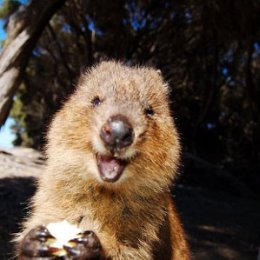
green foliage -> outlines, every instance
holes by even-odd
[[[15,0],[3,0],[1,5],[0,12],[0,19],[6,19],[16,11],[19,7],[21,5],[19,1]]]
[[[181,132],[184,148],[213,162],[232,166],[253,164],[260,160],[259,148],[260,144],[259,114],[260,106],[260,26],[260,2],[236,0],[224,2],[219,0],[209,1],[196,1],[192,0],[178,1],[141,1],[125,0],[107,1],[103,0],[95,1],[71,0],[55,15],[41,37],[33,53],[23,78],[23,85],[16,97],[12,115],[16,120],[16,130],[20,144],[40,148],[44,143],[43,135],[52,115],[61,105],[66,96],[72,92],[78,76],[82,69],[104,59],[112,58],[122,60],[132,64],[150,64],[160,69],[172,87],[172,105],[177,124]]]

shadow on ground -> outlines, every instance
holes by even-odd
[[[9,242],[13,239],[13,234],[18,232],[19,228],[19,224],[25,216],[27,212],[27,207],[29,200],[35,192],[35,179],[32,177],[12,177],[8,178],[4,178],[0,179],[0,260],[6,260],[12,257],[13,248],[13,244]]]
[[[260,239],[260,202],[253,199],[243,199],[226,193],[222,191],[210,190],[198,188],[183,187],[179,186],[174,188],[174,196],[185,227],[193,254],[193,259],[200,260],[256,260]]]

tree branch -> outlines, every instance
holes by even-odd
[[[7,37],[0,58],[0,126],[3,125],[8,115],[12,105],[12,99],[20,84],[21,80],[22,74],[29,60],[31,52],[44,29],[55,12],[63,5],[66,0],[47,0],[43,1],[33,0],[26,6],[21,6],[15,14],[10,19],[7,29]]]

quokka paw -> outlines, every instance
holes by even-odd
[[[79,233],[79,237],[76,238],[69,241],[69,243],[73,246],[64,246],[64,249],[67,251],[68,255],[74,257],[71,259],[80,260],[96,260],[100,259],[101,255],[101,245],[99,240],[95,233],[91,231],[84,231],[86,232]]]

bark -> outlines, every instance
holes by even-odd
[[[7,36],[0,58],[0,126],[3,125],[8,115],[12,105],[13,96],[14,96],[20,84],[22,74],[28,62],[33,49],[45,27],[49,22],[50,19],[65,2],[67,0],[33,0],[26,6],[21,6],[17,12],[13,15],[10,18],[7,29]]]

